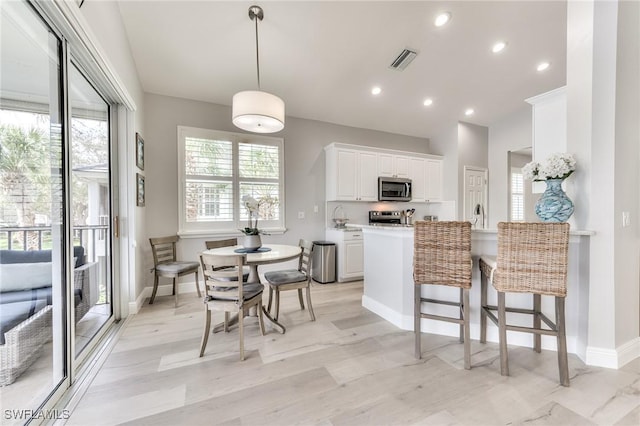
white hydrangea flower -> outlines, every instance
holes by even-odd
[[[525,165],[522,170],[524,178],[536,181],[543,181],[549,179],[564,179],[571,175],[576,169],[576,161],[572,155],[568,153],[554,153],[541,163],[531,162]]]
[[[527,163],[522,169],[523,177],[528,180],[533,180],[537,179],[538,175],[538,170],[540,166],[541,165],[537,162],[532,161],[532,162]]]

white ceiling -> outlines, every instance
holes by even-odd
[[[566,64],[566,1],[468,1],[464,2],[400,1],[261,1],[266,18],[259,24],[260,60],[262,89],[282,97],[286,103],[286,115],[352,126],[428,138],[443,124],[459,120],[482,125],[489,125],[524,105],[524,99],[564,85]],[[119,1],[120,9],[144,92],[230,105],[234,92],[256,89],[255,42],[254,25],[247,13],[251,1]],[[415,60],[402,72],[389,69],[389,65],[405,47],[419,51]],[[445,27],[435,28],[433,18],[441,11],[452,12],[452,20]],[[508,47],[500,54],[491,53],[492,44],[498,40],[508,41]],[[539,74],[535,68],[542,59],[552,63],[548,71]],[[375,84],[384,91],[376,98],[369,92]],[[470,106],[476,110],[475,116],[466,117],[463,112]],[[422,103],[427,96],[433,98],[434,104],[427,108]]]

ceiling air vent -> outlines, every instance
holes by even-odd
[[[417,56],[417,52],[409,49],[404,49],[396,58],[391,64],[389,68],[401,71],[405,69],[413,60]]]

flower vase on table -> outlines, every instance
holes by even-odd
[[[246,251],[256,251],[262,247],[261,234],[265,233],[258,229],[258,220],[260,213],[261,207],[268,209],[268,207],[276,203],[276,200],[270,197],[261,198],[259,201],[248,195],[243,195],[242,201],[248,213],[248,226],[239,230],[245,235],[240,241],[240,243]]]
[[[543,163],[531,162],[525,165],[522,170],[524,178],[536,181],[544,181],[546,184],[546,189],[538,201],[535,206],[535,211],[540,220],[544,222],[566,222],[574,211],[574,206],[572,201],[568,197],[562,188],[562,182],[576,170],[576,162],[572,155],[567,153],[557,153],[550,155]]]
[[[573,203],[566,194],[561,186],[564,179],[546,179],[546,189],[535,205],[535,211],[537,216],[544,222],[566,222],[573,213],[574,209]]]
[[[261,238],[259,234],[252,235],[248,235],[244,234],[246,235],[241,239],[241,245],[248,251],[257,251],[262,245]]]

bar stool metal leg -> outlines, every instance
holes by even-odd
[[[469,298],[469,289],[463,289],[463,297],[462,304],[463,302],[464,336],[464,368],[468,370],[471,368],[470,330],[470,321],[469,317],[470,313]]]
[[[420,329],[421,321],[421,285],[414,285],[414,323],[415,345],[415,359],[421,359],[421,327]]]
[[[541,294],[533,294],[533,308],[534,312],[533,317],[533,328],[540,329],[541,327]],[[541,354],[541,334],[535,333],[534,336],[534,351]]]
[[[570,386],[569,379],[566,339],[565,320],[565,299],[562,297],[555,297],[556,324],[557,330],[557,346],[558,358],[559,372],[561,385],[566,387]]]
[[[488,280],[485,274],[481,270],[481,295],[480,318],[480,343],[486,343],[487,321],[487,314],[485,308],[487,305],[487,282]]]
[[[507,345],[507,340],[505,300],[505,292],[498,292],[498,315],[499,337],[500,357],[501,371],[501,375],[505,376],[509,376],[508,356]]]

